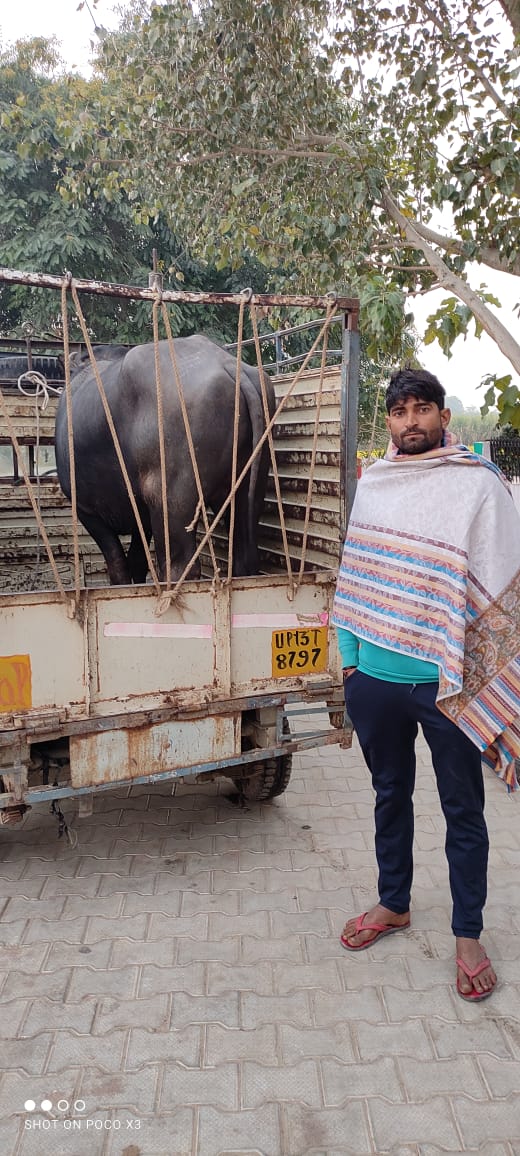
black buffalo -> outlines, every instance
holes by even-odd
[[[144,582],[147,571],[146,557],[90,361],[79,365],[72,373],[72,406],[78,518],[103,552],[112,584]],[[159,579],[165,580],[166,571],[154,347],[153,343],[132,348],[99,346],[94,352],[147,540],[154,539]],[[217,513],[231,489],[235,395],[236,360],[225,350],[201,334],[175,340],[175,351],[206,506]],[[171,572],[174,581],[182,574],[195,549],[198,495],[168,343],[159,342],[163,406]],[[237,492],[232,573],[239,576],[258,572],[257,529],[267,481],[269,454],[266,440]],[[266,429],[258,370],[241,363],[237,477]],[[55,434],[57,475],[65,495],[71,496],[67,413],[65,391],[58,404]],[[274,410],[274,393],[270,381],[265,381],[270,415]],[[128,554],[124,552],[119,535],[132,535]],[[198,561],[190,568],[189,577],[200,576]]]

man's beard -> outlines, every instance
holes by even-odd
[[[431,449],[439,447],[442,443],[443,432],[442,427],[437,431],[418,431],[413,435],[402,435],[394,441],[398,449],[401,454],[410,455],[417,455],[426,452]]]

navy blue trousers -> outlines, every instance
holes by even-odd
[[[452,929],[455,936],[479,938],[483,925],[482,916],[487,890],[488,835],[484,815],[484,791],[480,751],[435,705],[438,684],[434,682],[413,685],[383,681],[356,671],[345,682],[345,702],[370,772],[375,793],[375,846],[379,872],[379,902],[396,914],[409,911],[413,869],[413,849],[414,827],[413,796],[416,769],[415,742],[420,724],[431,753],[442,810],[446,821],[446,851],[452,900]]]

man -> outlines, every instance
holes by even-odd
[[[505,480],[493,464],[456,443],[448,428],[451,413],[445,406],[445,391],[435,376],[423,370],[405,369],[393,374],[386,393],[387,425],[392,440],[385,460],[372,465],[358,484],[338,582],[333,616],[344,667],[345,701],[371,775],[375,794],[375,846],[379,872],[379,900],[370,911],[347,922],[340,941],[347,950],[365,950],[381,936],[409,927],[413,861],[413,795],[415,775],[415,741],[420,723],[430,750],[447,831],[445,843],[452,899],[452,929],[456,939],[457,989],[462,998],[474,1001],[490,996],[498,979],[480,941],[487,882],[488,837],[484,816],[484,792],[481,759],[485,758],[513,789],[516,785],[515,759],[520,753],[520,519]]]

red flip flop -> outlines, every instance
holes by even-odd
[[[350,939],[341,934],[340,939],[341,945],[347,950],[354,951],[358,951],[366,949],[373,945],[379,938],[397,931],[405,930],[410,927],[410,919],[407,923],[399,925],[392,925],[376,923],[371,923],[365,924],[364,921],[367,911],[357,918],[354,936],[359,934],[362,931],[373,931],[374,935],[366,941],[358,945],[353,944]]]
[[[471,982],[488,967],[493,965],[487,956],[475,969],[471,970],[465,962],[459,958],[456,959],[456,963]],[[479,992],[474,989],[468,993],[461,991],[459,980],[457,976],[457,991],[460,997],[465,1000],[471,1002],[478,1002],[489,997],[495,989],[496,983],[489,991]]]

